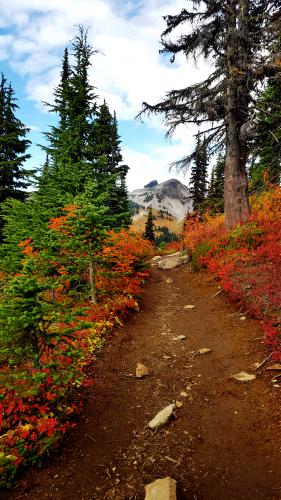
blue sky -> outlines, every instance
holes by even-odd
[[[170,89],[183,87],[205,76],[206,68],[196,68],[181,56],[172,66],[165,57],[159,55],[159,39],[164,27],[163,15],[177,13],[186,4],[185,0],[10,0],[0,0],[1,15],[0,24],[0,69],[14,87],[20,108],[18,115],[26,125],[31,128],[30,137],[32,142],[30,166],[37,169],[44,161],[44,155],[36,145],[44,142],[43,132],[47,131],[54,118],[44,108],[41,101],[51,101],[53,89],[58,81],[62,56],[64,48],[75,34],[75,25],[91,26],[88,38],[94,49],[102,51],[94,56],[90,73],[91,83],[97,87],[97,92],[101,99],[106,99],[112,111],[116,110],[124,160],[130,167],[128,178],[128,186],[130,190],[141,187],[154,178],[161,182],[173,176],[188,184],[188,178],[169,171],[169,164],[187,154],[193,148],[195,128],[181,128],[176,132],[172,141],[164,140],[165,129],[160,118],[145,119],[144,123],[135,123],[135,114],[140,110],[142,101],[154,103]]]

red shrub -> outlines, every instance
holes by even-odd
[[[222,225],[223,221],[221,216],[212,218],[207,217],[204,221],[192,220],[186,224],[183,236],[184,246],[194,254],[198,262],[204,265],[218,276],[222,286],[233,300],[239,301],[250,314],[261,321],[261,325],[266,335],[266,341],[273,349],[275,359],[281,359],[281,282],[280,278],[281,262],[281,187],[273,187],[271,190],[251,200],[252,210],[252,217],[248,224],[226,231]]]

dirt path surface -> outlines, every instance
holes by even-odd
[[[89,393],[84,415],[58,455],[49,460],[43,470],[29,470],[14,491],[0,497],[6,499],[102,500],[144,500],[144,485],[160,477],[171,476],[177,481],[177,500],[232,500],[281,499],[280,453],[280,389],[271,385],[272,372],[265,371],[253,381],[247,384],[231,380],[229,376],[243,370],[248,371],[251,364],[261,360],[267,355],[260,339],[261,334],[254,321],[241,321],[234,308],[226,303],[224,294],[213,296],[218,290],[216,281],[208,274],[198,275],[191,273],[187,266],[167,271],[153,270],[150,282],[146,287],[140,313],[131,317],[125,325],[109,338],[94,368],[95,382]],[[176,418],[157,432],[147,428],[147,423],[160,410],[176,399],[184,404],[176,410]],[[138,381],[133,375],[138,361],[150,368],[150,375]],[[213,350],[207,354],[192,357],[192,352],[205,347]],[[192,310],[185,310],[184,306],[190,304],[197,306]],[[186,336],[184,340],[172,340],[180,335]]]

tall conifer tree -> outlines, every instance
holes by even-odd
[[[25,194],[25,190],[30,184],[28,177],[32,174],[23,167],[24,162],[31,156],[26,152],[31,142],[26,137],[29,130],[15,115],[17,108],[16,99],[11,84],[7,85],[4,75],[2,74],[0,89],[0,204],[10,197],[18,199],[24,199]]]
[[[271,79],[266,88],[260,95],[257,106],[258,110],[256,121],[254,148],[255,160],[250,170],[251,188],[258,188],[270,183],[279,184],[281,179],[281,76],[280,79]]]
[[[79,25],[79,32],[72,42],[72,55],[75,62],[70,66],[68,50],[65,48],[60,82],[54,92],[54,101],[52,105],[47,104],[51,113],[55,112],[58,116],[58,125],[52,127],[46,135],[49,144],[44,148],[49,155],[50,163],[51,181],[61,188],[61,191],[70,193],[74,196],[82,192],[90,170],[87,155],[88,145],[96,109],[96,97],[93,86],[89,83],[88,72],[94,52],[88,42],[88,33]]]
[[[111,213],[116,215],[117,219],[117,225],[128,226],[130,222],[130,218],[128,195],[126,184],[126,177],[128,170],[128,166],[122,163],[122,156],[120,144],[121,143],[118,131],[118,126],[116,114],[112,115],[105,100],[97,112],[97,118],[95,122],[95,127],[93,127],[94,143],[94,148],[96,160],[93,165],[94,169],[93,176],[102,187],[104,183],[111,182],[110,191],[110,195],[108,201],[108,205]]]
[[[228,228],[238,223],[246,222],[249,218],[250,214],[247,192],[246,164],[249,152],[249,134],[252,123],[252,111],[255,104],[255,90],[258,82],[267,76],[280,72],[279,58],[267,50],[270,42],[276,34],[281,13],[280,4],[277,0],[192,0],[179,14],[165,16],[166,28],[162,34],[162,52],[171,54],[171,63],[178,54],[183,53],[185,57],[202,55],[206,59],[211,59],[213,71],[204,81],[196,83],[187,87],[169,91],[163,100],[154,105],[144,103],[143,112],[158,114],[164,114],[168,128],[168,133],[172,133],[178,125],[192,123],[207,126],[201,133],[206,134],[205,141],[211,153],[217,153],[223,150],[226,144],[225,185],[225,223]],[[192,155],[180,163],[184,167],[193,159]],[[177,32],[183,26],[183,32]],[[170,38],[174,33],[176,38]]]
[[[224,180],[225,158],[223,155],[219,155],[216,163],[212,169],[210,181],[206,199],[204,203],[204,208],[209,210],[213,214],[219,213],[223,213],[224,209]]]
[[[144,238],[151,242],[153,244],[155,244],[155,226],[153,220],[153,215],[152,208],[151,205],[148,209],[148,213],[147,218],[145,225]]]
[[[191,170],[190,184],[191,188],[190,189],[193,199],[193,209],[196,211],[200,211],[206,195],[207,189],[207,173],[208,159],[206,146],[203,140],[203,143],[198,135],[197,137],[196,150],[195,150],[193,162]]]
[[[24,199],[26,195],[26,188],[30,185],[29,178],[33,173],[24,168],[24,162],[31,156],[27,152],[30,142],[26,137],[29,130],[16,116],[17,107],[15,94],[11,84],[7,85],[7,81],[2,73],[0,88],[0,200],[1,208],[0,212],[1,216],[0,221],[0,239],[2,239],[3,220],[2,215],[3,202],[9,198],[20,200]]]
[[[72,54],[73,64],[69,63],[68,49],[65,50],[62,66],[60,83],[54,92],[54,104],[48,105],[50,111],[58,114],[58,125],[52,127],[46,135],[49,144],[44,148],[48,156],[48,165],[44,165],[39,183],[39,193],[46,193],[47,184],[50,195],[57,191],[75,196],[84,192],[88,183],[96,182],[99,193],[109,193],[105,198],[112,217],[115,217],[114,227],[127,226],[130,221],[128,198],[125,181],[128,167],[122,164],[122,157],[116,117],[112,116],[105,101],[99,108],[96,101],[97,97],[93,87],[89,81],[89,68],[91,64],[91,57],[95,52],[88,43],[88,33],[83,27],[79,26],[79,32],[72,42]]]

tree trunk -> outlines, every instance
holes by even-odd
[[[247,180],[245,170],[245,161],[241,152],[238,133],[235,129],[235,122],[229,117],[227,128],[227,136],[226,159],[225,171],[224,192],[225,227],[230,228],[236,225],[245,223],[249,220],[250,212],[247,189]]]
[[[227,79],[226,102],[226,161],[225,170],[224,193],[225,224],[228,229],[238,224],[243,224],[249,220],[250,212],[247,189],[246,165],[247,153],[247,147],[246,140],[243,139],[240,133],[242,125],[248,120],[248,103],[247,92],[243,85],[243,81],[246,75],[248,59],[248,55],[247,48],[242,45],[241,40],[246,40],[248,5],[248,0],[230,0],[227,6],[228,13],[227,26]]]
[[[91,259],[89,266],[89,278],[91,294],[91,301],[93,304],[97,304],[95,288],[94,277],[94,267],[93,262]]]

